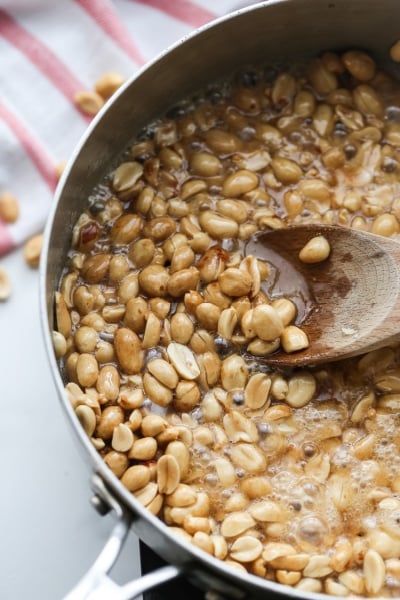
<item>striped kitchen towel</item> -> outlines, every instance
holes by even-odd
[[[43,229],[57,182],[58,165],[67,159],[92,117],[76,104],[76,94],[84,90],[92,90],[99,77],[107,72],[116,72],[126,78],[168,46],[194,29],[220,16],[250,3],[236,0],[56,0],[0,0],[0,194],[11,194],[19,201],[20,217],[13,223],[7,223],[0,216],[0,255],[9,251]]]

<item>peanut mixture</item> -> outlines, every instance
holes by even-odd
[[[309,592],[322,592],[338,596],[398,596],[400,592],[400,348],[387,348],[332,366],[280,372],[257,360],[280,348],[291,353],[312,344],[301,329],[302,315],[296,298],[282,298],[274,287],[277,267],[245,253],[246,241],[260,230],[310,222],[335,224],[398,238],[400,231],[400,86],[365,53],[353,49],[341,55],[327,52],[300,70],[251,69],[184,102],[145,129],[104,181],[98,183],[74,229],[72,247],[56,300],[55,350],[66,378],[66,389],[79,421],[106,463],[132,494],[180,536],[237,569]],[[331,250],[321,237],[304,249],[303,261],[325,260]]]

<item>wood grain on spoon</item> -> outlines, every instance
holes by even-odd
[[[307,334],[311,345],[306,349],[289,355],[282,351],[260,358],[267,363],[276,366],[294,367],[334,361],[358,355],[400,341],[400,242],[387,238],[338,226],[302,225],[257,234],[246,244],[246,255],[251,254],[271,264],[274,272],[274,280],[270,290],[265,291],[291,298],[298,307],[297,323]],[[310,239],[321,234],[328,240],[331,250],[327,260],[312,264],[303,263],[299,258],[299,253]]]

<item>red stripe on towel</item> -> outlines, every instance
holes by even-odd
[[[85,85],[79,81],[57,56],[38,39],[20,25],[4,10],[0,8],[0,35],[21,52],[67,99],[71,101],[74,106],[85,120],[90,121],[91,117],[79,110],[74,101],[74,95],[79,91],[85,89]]]
[[[56,168],[52,159],[44,148],[34,135],[28,128],[5,104],[0,101],[0,117],[18,140],[27,155],[51,190],[54,190],[57,184]]]
[[[74,0],[79,6],[87,12],[87,13],[119,47],[139,65],[143,65],[147,60],[140,52],[134,43],[128,31],[123,23],[114,9],[109,3],[102,0]]]

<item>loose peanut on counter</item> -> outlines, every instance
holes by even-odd
[[[0,195],[0,218],[4,220],[7,223],[13,223],[17,221],[20,213],[19,204],[17,199],[10,193],[5,192]]]
[[[25,244],[23,249],[25,261],[30,267],[34,268],[38,267],[39,263],[43,240],[43,235],[39,234],[29,239]]]
[[[279,350],[295,353],[311,344],[301,326],[307,309],[297,291],[285,298],[276,283],[284,276],[276,265],[245,254],[246,241],[259,230],[316,222],[354,228],[396,238],[400,236],[399,168],[400,128],[397,119],[400,85],[363,50],[349,49],[344,53],[324,52],[304,68],[252,69],[220,85],[211,85],[197,100],[189,99],[147,127],[91,195],[72,232],[72,244],[56,299],[55,351],[68,381],[66,391],[84,431],[113,473],[141,504],[165,522],[172,531],[236,569],[301,590],[338,596],[396,597],[400,596],[400,467],[398,425],[400,381],[400,348],[394,346],[334,365],[282,372],[259,363],[257,358]],[[331,249],[323,235],[309,241],[300,258],[310,263],[327,259]]]
[[[124,82],[124,78],[120,74],[113,72],[107,72],[97,79],[95,85],[95,90],[102,98],[106,100],[112,96],[115,92]]]
[[[74,96],[74,100],[76,104],[81,110],[89,115],[96,115],[102,107],[104,103],[104,100],[100,94],[94,91],[88,90],[83,90],[78,92]]]

